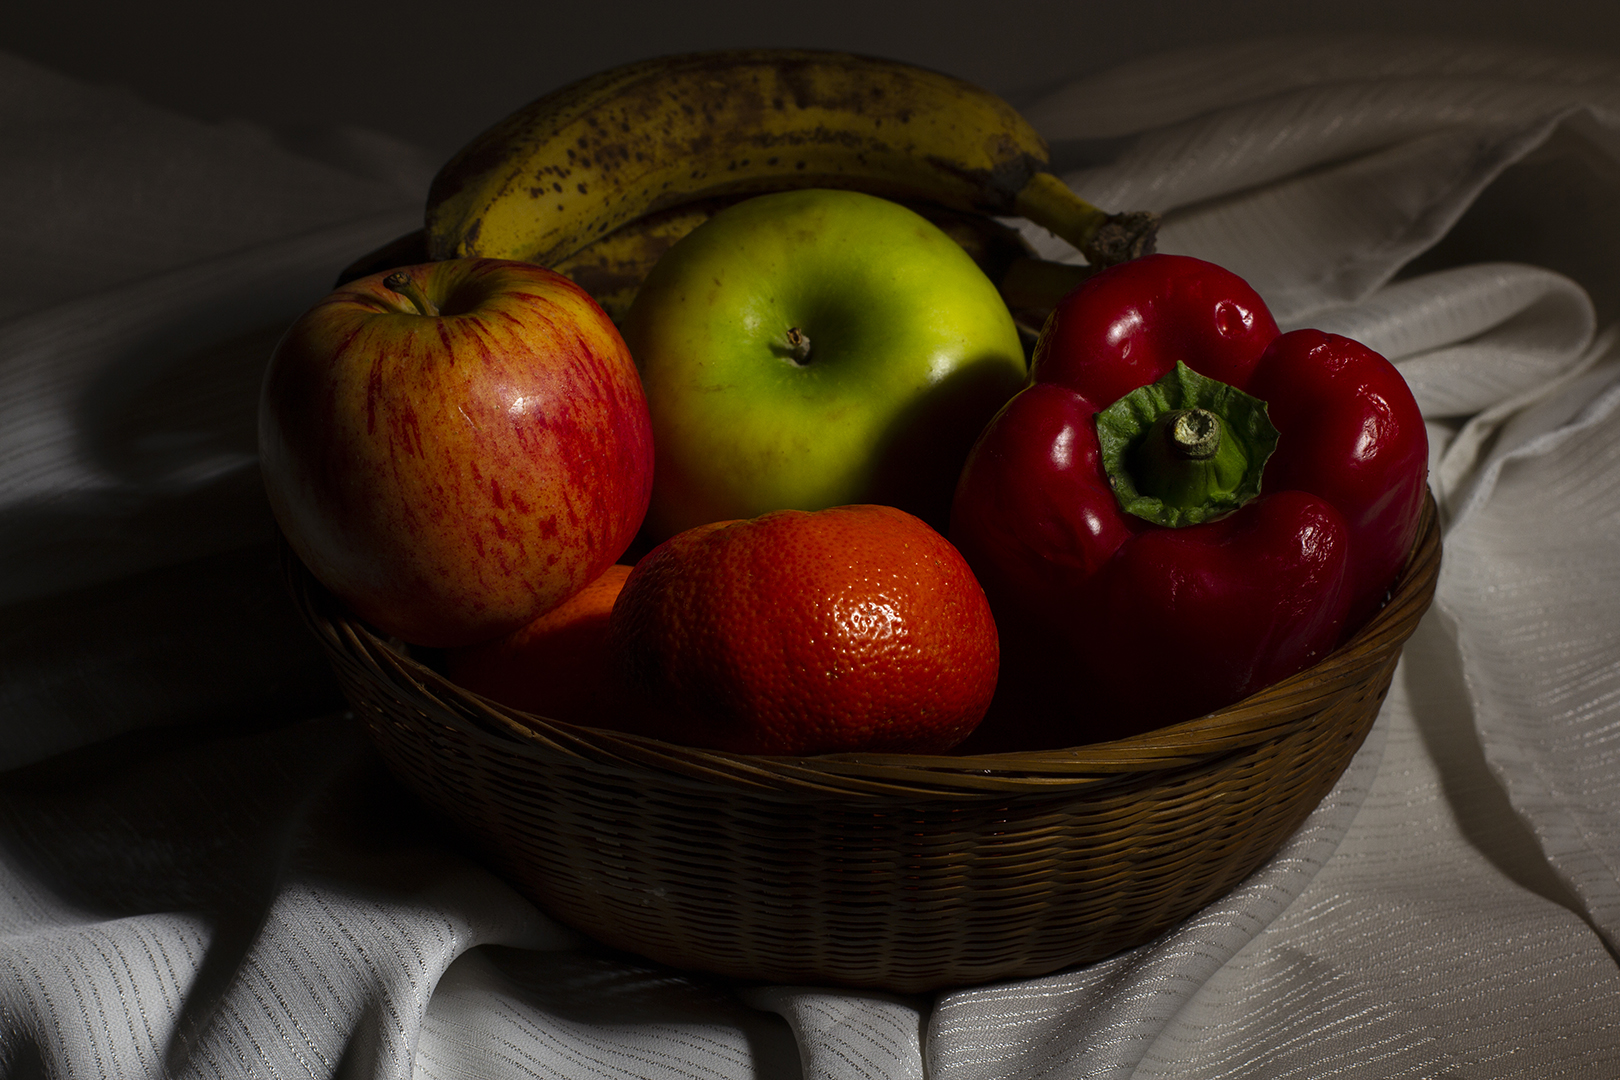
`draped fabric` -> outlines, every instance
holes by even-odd
[[[1101,206],[1164,212],[1160,249],[1213,259],[1248,277],[1287,328],[1311,325],[1358,338],[1396,361],[1424,409],[1447,546],[1436,603],[1407,648],[1378,723],[1340,782],[1290,841],[1237,890],[1152,943],[1102,962],[1040,978],[918,997],[731,983],[607,951],[553,921],[464,854],[455,837],[388,777],[282,594],[254,454],[257,381],[276,335],[354,257],[416,226],[431,162],[383,136],[351,130],[296,147],[248,124],[202,124],[0,54],[0,215],[14,255],[0,270],[0,1064],[14,1076],[876,1078],[1613,1076],[1620,1063],[1620,478],[1620,65],[1506,48],[1373,40],[1275,41],[1154,59],[1078,80],[1027,106],[1066,181]],[[1049,258],[1079,259],[1062,241],[1030,227],[1027,238]]]

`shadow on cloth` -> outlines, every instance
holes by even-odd
[[[219,733],[251,731],[344,707],[329,665],[300,619],[281,579],[277,546],[266,543],[150,570],[110,583],[0,607],[0,770],[15,768],[106,737],[148,726],[202,724],[220,728]]]
[[[1491,771],[1474,722],[1470,694],[1450,630],[1438,612],[1431,612],[1404,646],[1403,663],[1406,671],[1422,670],[1424,678],[1407,678],[1407,688],[1417,731],[1436,766],[1447,803],[1455,808],[1458,828],[1479,853],[1509,879],[1543,899],[1566,908],[1592,926],[1599,940],[1607,943],[1581,900],[1553,870],[1532,830],[1514,808],[1499,780]]]
[[[165,912],[194,913],[205,927],[202,957],[194,963],[163,1054],[166,1068],[178,1071],[203,1036],[257,941],[285,881],[339,881],[348,895],[416,896],[455,867],[447,830],[389,778],[357,722],[338,713],[271,730],[244,733],[212,725],[184,725],[128,733],[0,776],[0,858],[55,909],[50,913],[59,924],[105,922]]]

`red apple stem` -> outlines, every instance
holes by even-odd
[[[418,282],[404,271],[395,271],[387,276],[382,283],[392,291],[409,299],[419,314],[430,317],[440,316],[440,310],[427,295]]]

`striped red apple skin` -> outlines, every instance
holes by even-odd
[[[500,260],[462,258],[362,278],[335,291],[303,314],[279,342],[265,376],[258,415],[261,465],[272,509],[291,546],[318,579],[376,628],[414,644],[449,648],[494,639],[538,617],[599,576],[630,544],[647,509],[652,477],[652,439],[645,398],[631,357],[614,325],[590,297],[566,278],[538,266]]]

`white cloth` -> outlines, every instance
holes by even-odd
[[[1427,43],[1290,41],[1159,58],[1068,85],[1029,108],[1073,186],[1101,205],[1165,211],[1161,248],[1208,257],[1248,275],[1284,322],[1356,335],[1399,363],[1428,417],[1447,532],[1438,603],[1409,645],[1382,717],[1338,786],[1278,855],[1238,889],[1151,945],[1051,977],[918,997],[728,984],[603,951],[558,926],[472,862],[385,777],[278,592],[252,457],[253,394],[271,340],[349,259],[415,225],[422,173],[409,148],[354,131],[296,152],[245,125],[198,125],[0,55],[0,216],[30,256],[0,269],[0,769],[0,1015],[0,1066],[7,1075],[709,1078],[1320,1077],[1612,1077],[1620,1063],[1620,418],[1620,67],[1519,51]],[[1048,255],[1074,257],[1060,240],[1030,230]]]

